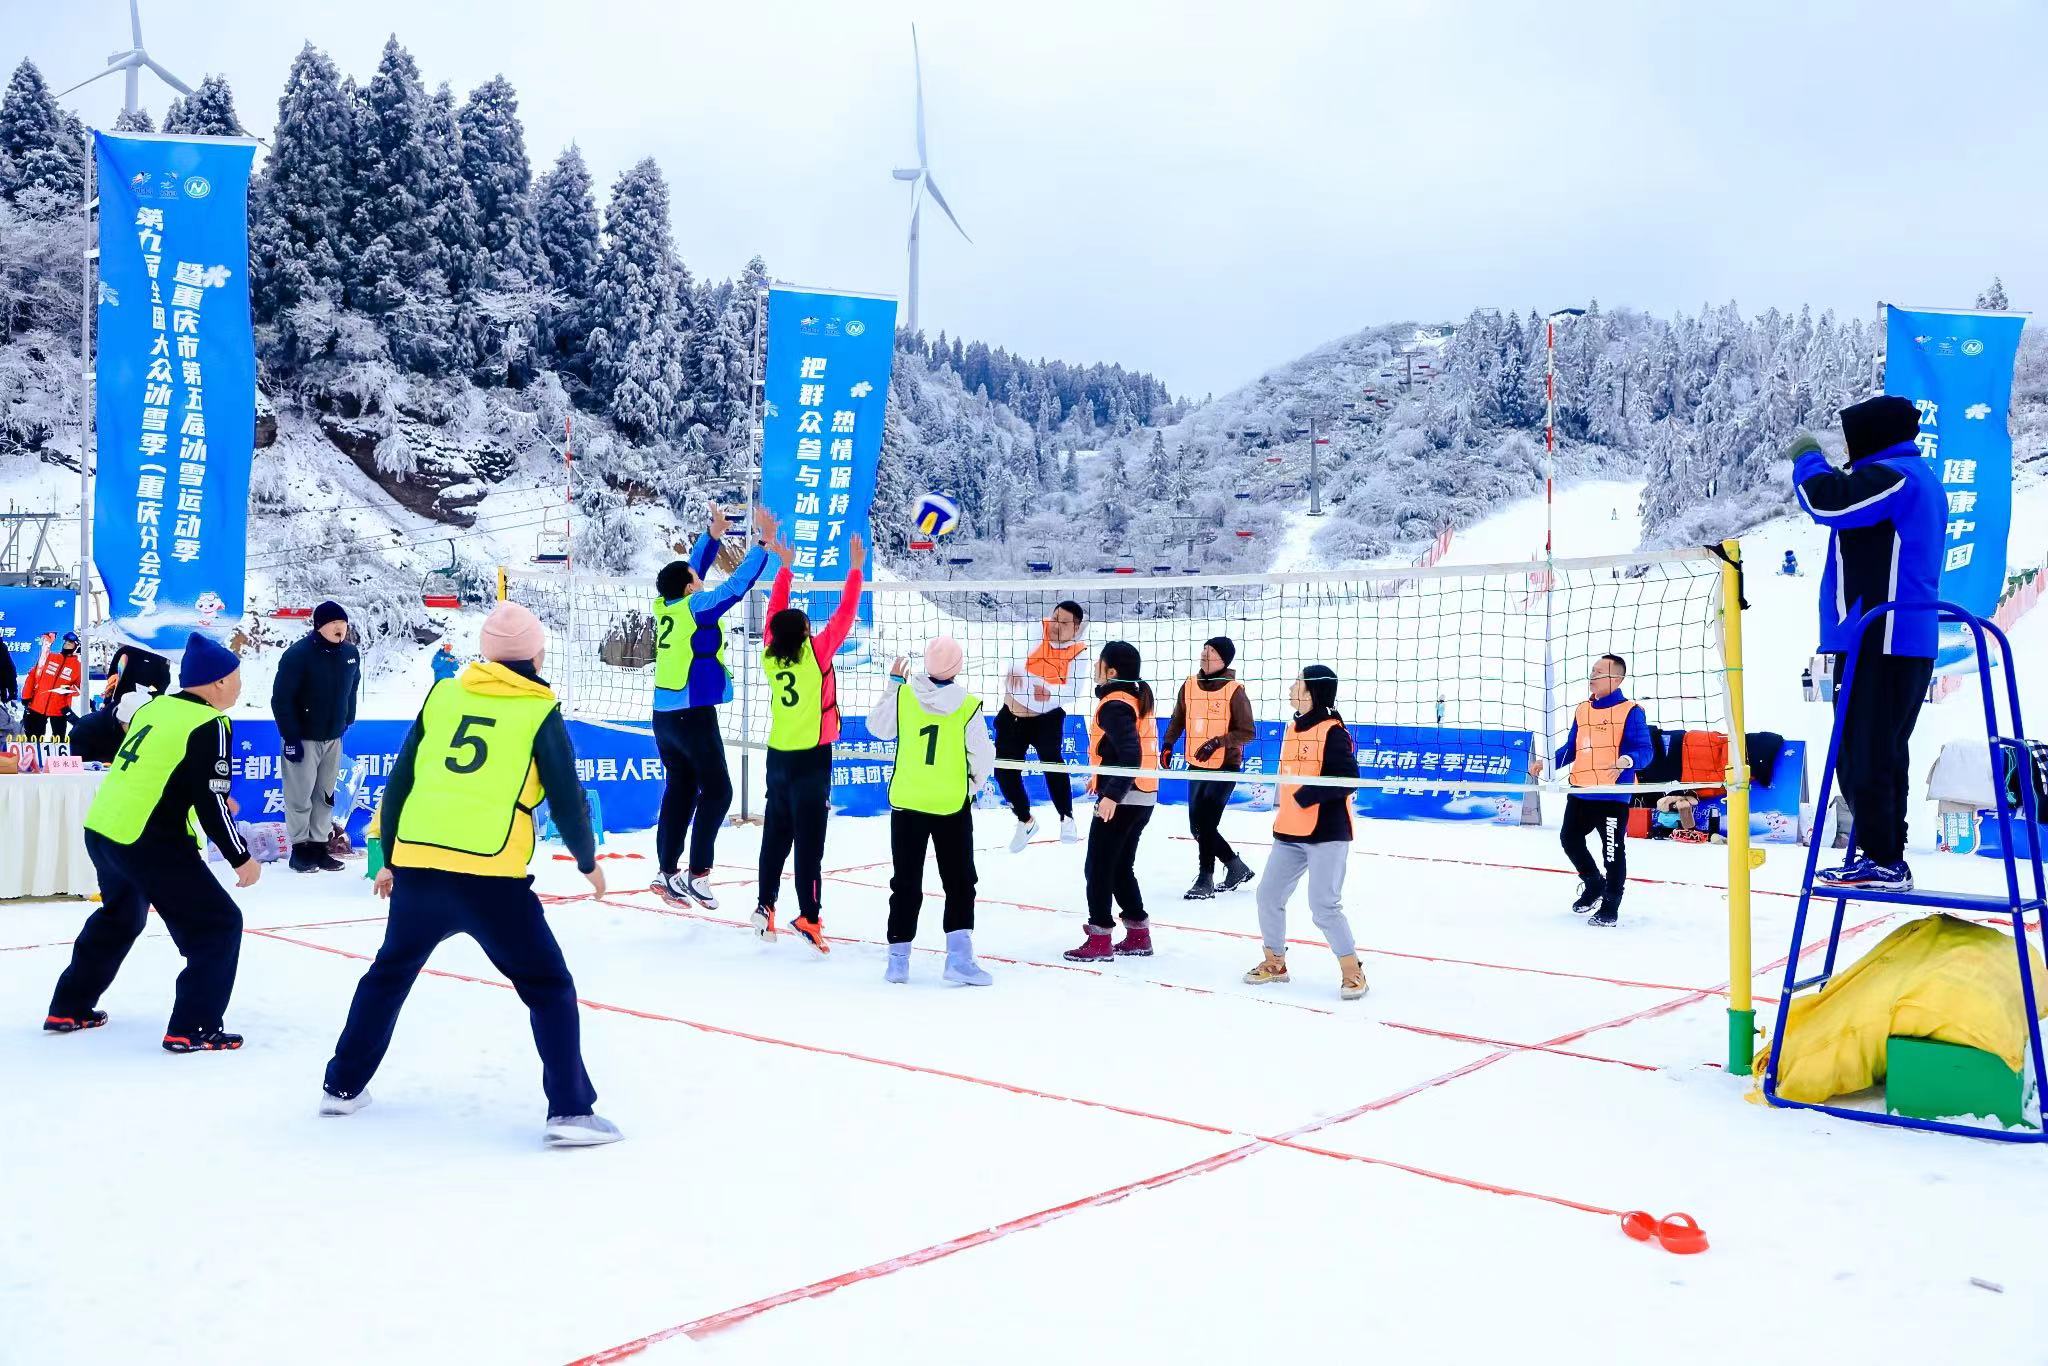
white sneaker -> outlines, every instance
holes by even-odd
[[[323,1117],[335,1117],[353,1114],[371,1104],[371,1097],[367,1091],[360,1092],[351,1097],[344,1098],[336,1096],[323,1090],[319,1113]]]
[[[685,874],[680,877],[682,891],[707,910],[717,910],[719,902],[711,890],[708,877],[702,877],[692,874]]]
[[[1038,825],[1035,819],[1029,819],[1018,823],[1009,845],[1009,849],[1011,853],[1021,852],[1029,843],[1038,830]]]
[[[1061,818],[1060,829],[1060,838],[1061,842],[1070,844],[1079,842],[1079,834],[1075,819],[1071,816]]]
[[[595,1146],[619,1141],[623,1136],[618,1127],[608,1120],[594,1113],[574,1116],[550,1116],[544,1133],[546,1146],[553,1148]]]

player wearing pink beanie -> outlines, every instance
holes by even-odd
[[[500,603],[486,619],[480,631],[479,648],[484,660],[497,663],[529,662],[537,669],[541,666],[545,647],[545,636],[541,622],[531,610],[520,604],[508,601]]]

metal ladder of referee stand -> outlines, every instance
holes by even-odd
[[[1814,880],[1821,848],[1818,819],[1807,858],[1761,1091],[1770,1105],[1781,1108],[1808,1109],[1851,1120],[2013,1142],[2048,1142],[2048,1125],[2022,1132],[1824,1104],[1786,1100],[1777,1094],[1778,1067],[1792,996],[1801,989],[1825,985],[1834,975],[1846,904],[1853,901],[2010,915],[2028,1027],[2037,1105],[2048,1107],[2048,1074],[2026,934],[2025,916],[2035,914],[2044,952],[2048,955],[2048,895],[2040,848],[2040,823],[2010,644],[1999,626],[1948,602],[1903,604],[1890,601],[1868,610],[1858,621],[1851,638],[1859,641],[1878,618],[1906,607],[1937,610],[1940,619],[1961,622],[1972,633],[1993,774],[2006,887],[2005,895],[1923,890],[1901,891],[1816,887]],[[1810,904],[1816,896],[1835,901],[1823,965],[1817,973],[1801,979],[1797,973]],[[1832,793],[1849,693],[1855,681],[1855,653],[1847,656],[1816,812],[1826,813]],[[2008,802],[2001,754],[2016,761],[2032,879],[2032,896],[2022,893],[2014,839],[2015,815]],[[2012,735],[2000,735],[1986,636],[1996,640],[2005,671],[2005,690]],[[1856,849],[1852,812],[1849,851]]]

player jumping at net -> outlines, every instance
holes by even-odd
[[[1256,737],[1249,697],[1231,667],[1236,649],[1229,637],[1217,636],[1203,644],[1198,671],[1182,684],[1160,748],[1162,755],[1169,757],[1177,740],[1184,740],[1188,767],[1213,772],[1240,772],[1243,747]],[[1229,781],[1191,781],[1188,797],[1190,831],[1198,847],[1198,877],[1183,899],[1209,899],[1218,893],[1212,875],[1219,864],[1225,870],[1224,892],[1232,891],[1254,879],[1255,873],[1222,837],[1220,823],[1235,784]]]
[[[1033,749],[1042,763],[1064,763],[1062,741],[1066,715],[1079,710],[1087,695],[1087,646],[1080,638],[1086,613],[1078,603],[1066,599],[1043,621],[1041,641],[1007,673],[1005,702],[995,719],[995,749],[998,758],[1017,762]],[[1023,851],[1038,829],[1020,770],[998,769],[996,782],[1019,822],[1009,845],[1011,852]],[[1049,796],[1059,819],[1061,842],[1074,843],[1079,837],[1072,811],[1071,785],[1067,773],[1050,771],[1044,774]]]
[[[1606,654],[1596,659],[1589,678],[1589,697],[1578,705],[1566,743],[1556,752],[1555,763],[1568,771],[1573,788],[1634,783],[1635,773],[1653,757],[1648,725],[1640,707],[1621,692],[1627,665],[1618,655]],[[1571,909],[1577,913],[1591,912],[1590,925],[1615,926],[1626,883],[1627,818],[1632,798],[1626,793],[1568,794],[1561,829],[1561,845],[1580,877],[1580,892]],[[1598,835],[1601,857],[1598,865],[1586,849],[1587,835]],[[1531,767],[1539,776],[1543,768],[1539,759]]]
[[[799,914],[790,927],[821,954],[829,952],[821,924],[822,859],[829,813],[833,747],[841,730],[834,657],[852,627],[859,606],[866,555],[864,539],[857,534],[850,538],[847,574],[836,607],[824,628],[813,635],[807,613],[789,605],[793,575],[791,546],[779,537],[767,549],[782,560],[770,593],[762,669],[769,688],[771,723],[767,741],[765,805],[754,928],[762,938],[776,934],[776,904],[785,860],[793,850]]]
[[[981,703],[957,681],[965,666],[964,651],[955,638],[941,634],[926,645],[922,674],[913,674],[904,658],[891,665],[891,685],[868,714],[869,732],[879,739],[896,741],[890,781],[892,871],[887,927],[888,953],[885,980],[899,985],[908,982],[910,955],[921,909],[926,846],[930,845],[941,875],[947,952],[944,979],[961,985],[988,986],[993,980],[974,958],[972,943],[976,878],[973,856],[972,798],[994,768],[995,750],[981,716]]]
[[[482,661],[433,686],[401,749],[384,795],[379,827],[386,862],[373,889],[391,902],[384,939],[357,988],[323,1083],[322,1116],[352,1115],[370,1102],[366,1087],[387,1053],[398,1016],[414,983],[438,945],[459,933],[472,937],[528,1007],[548,1107],[544,1141],[551,1147],[593,1146],[618,1140],[617,1126],[594,1113],[595,1091],[583,1063],[575,985],[527,873],[536,842],[532,811],[546,798],[563,842],[598,898],[606,892],[588,808],[577,775],[573,745],[553,690],[539,672],[544,656],[544,628],[530,609],[506,601],[492,611],[479,632]]]
[[[187,965],[177,979],[176,995],[162,1047],[173,1053],[240,1049],[243,1036],[225,1031],[223,1017],[235,983],[243,918],[234,900],[207,867],[194,838],[194,819],[233,870],[238,887],[256,884],[261,867],[242,840],[228,807],[232,727],[225,714],[241,696],[238,656],[200,633],[191,634],[179,664],[179,692],[149,701],[140,710],[86,813],[84,844],[96,872],[102,900],[77,937],[71,962],[57,983],[43,1029],[60,1034],[105,1025],[107,1014],[95,1008],[155,908]]]
[[[1352,930],[1342,906],[1342,893],[1353,834],[1351,808],[1352,788],[1314,785],[1303,779],[1358,776],[1355,746],[1335,703],[1339,677],[1328,665],[1306,665],[1292,686],[1290,700],[1296,713],[1282,740],[1274,826],[1274,844],[1257,900],[1264,957],[1243,979],[1252,984],[1288,982],[1286,908],[1297,882],[1306,874],[1312,919],[1340,964],[1340,999],[1355,1000],[1366,995],[1367,985]]]
[[[733,792],[716,709],[733,698],[732,677],[723,659],[723,615],[752,589],[771,559],[764,543],[778,537],[777,519],[765,508],[755,508],[752,521],[760,540],[720,586],[707,589],[704,582],[730,521],[725,513],[713,503],[709,525],[686,560],[672,561],[658,573],[654,606],[656,664],[653,735],[667,775],[656,829],[659,873],[651,888],[673,905],[716,909],[718,903],[709,885],[718,832],[729,810]],[[689,860],[687,874],[681,870],[687,839]]]
[[[1089,763],[1110,767],[1150,770],[1154,776],[1134,778],[1118,774],[1098,774],[1087,787],[1097,798],[1084,865],[1089,919],[1082,945],[1063,954],[1068,961],[1089,962],[1120,956],[1152,956],[1149,922],[1135,868],[1138,844],[1155,807],[1160,763],[1153,692],[1141,677],[1142,662],[1138,648],[1121,640],[1105,644],[1095,670],[1097,706],[1090,724]],[[1112,903],[1120,912],[1126,936],[1112,945]]]

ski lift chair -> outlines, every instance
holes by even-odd
[[[457,610],[460,606],[459,584],[456,575],[459,568],[452,539],[448,543],[448,563],[444,566],[429,570],[423,575],[420,590],[422,605],[431,610]]]

